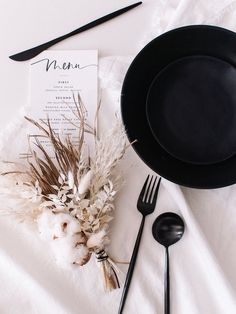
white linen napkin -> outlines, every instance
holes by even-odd
[[[172,314],[236,314],[236,303],[235,299],[236,283],[235,261],[236,257],[236,244],[234,240],[236,232],[236,217],[235,213],[236,195],[235,186],[214,190],[198,190],[180,187],[163,179],[159,194],[155,212],[147,217],[143,237],[135,270],[124,313],[133,314],[146,314],[163,313],[164,304],[163,299],[164,250],[152,237],[151,228],[156,216],[165,211],[174,211],[182,216],[186,224],[186,231],[181,241],[170,249],[171,305]],[[104,294],[100,279],[100,275],[94,260],[79,270],[62,270],[57,267],[47,244],[40,241],[36,230],[17,224],[6,217],[0,219],[0,312],[10,314],[55,314],[94,314],[99,313],[112,314],[117,312],[122,290],[118,290],[108,294]],[[141,218],[136,208],[136,201],[146,175],[151,172],[130,147],[119,168],[125,174],[125,186],[117,198],[115,218],[111,232],[111,242],[109,253],[114,259],[126,261],[130,259]],[[236,30],[236,23],[233,16],[236,8],[236,1],[171,0],[167,1],[161,0],[156,2],[156,11],[145,38],[137,45],[137,49],[159,34],[174,27],[190,24],[214,24]],[[99,67],[102,103],[101,115],[103,123],[100,128],[109,127],[114,115],[119,109],[120,90],[125,73],[133,57],[113,57],[101,58]],[[24,136],[26,126],[20,121],[4,131],[0,145],[2,159],[11,157],[20,149],[19,137]],[[120,266],[125,272],[128,266]]]

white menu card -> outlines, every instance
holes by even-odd
[[[79,94],[88,112],[88,122],[93,126],[94,119],[97,107],[97,75],[98,59],[96,50],[88,50],[56,51],[50,50],[42,53],[31,60],[30,67],[30,106],[29,117],[37,121],[41,119],[45,120],[49,118],[52,128],[60,134],[66,135],[70,135],[73,142],[73,134],[76,135],[76,128],[72,124],[79,124],[74,114],[75,106],[73,94],[76,100]],[[35,129],[32,125],[29,130],[29,134],[35,134]]]

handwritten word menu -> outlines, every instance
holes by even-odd
[[[97,75],[98,59],[96,50],[62,51],[56,51],[50,50],[42,53],[30,61],[30,109],[29,116],[36,121],[49,119],[51,125],[55,132],[67,136],[71,136],[72,141],[74,140],[76,145],[76,139],[78,120],[76,116],[76,108],[75,103],[78,99],[79,94],[88,112],[88,123],[93,124],[97,106]],[[32,125],[31,133],[34,134],[36,130]]]

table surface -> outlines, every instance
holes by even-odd
[[[236,313],[235,293],[236,289],[236,274],[235,270],[236,248],[235,236],[236,224],[235,206],[236,202],[235,186],[217,190],[204,190],[182,189],[163,179],[155,215],[165,211],[178,211],[183,217],[187,226],[185,235],[176,249],[171,250],[172,270],[172,300],[175,313],[208,314],[231,314]],[[32,47],[71,31],[88,22],[113,11],[131,4],[136,1],[120,0],[73,0],[65,2],[64,0],[39,1],[33,0],[0,0],[0,29],[1,43],[0,58],[1,74],[0,78],[1,90],[1,110],[0,121],[2,129],[17,116],[18,110],[28,103],[29,79],[29,62],[15,62],[9,59],[10,55]],[[87,302],[88,290],[94,297],[96,289],[91,289],[91,282],[87,279],[93,264],[79,273],[86,290],[80,290],[80,283],[48,262],[48,251],[36,235],[29,237],[28,231],[22,232],[19,224],[7,225],[5,220],[0,219],[0,263],[1,313],[4,305],[13,309],[4,313],[19,314],[18,305],[21,313],[44,313],[49,303],[56,313],[78,313],[81,302],[87,307],[85,313],[94,313],[94,303]],[[141,6],[125,14],[94,29],[73,37],[56,45],[53,49],[64,50],[75,49],[98,49],[99,56],[120,55],[135,55],[141,48],[154,17],[157,4],[168,3],[168,10],[165,17],[170,21],[168,28],[191,24],[213,24],[225,27],[236,31],[235,21],[236,1],[230,0],[201,1],[189,0],[144,0]],[[147,219],[144,231],[142,253],[145,258],[137,260],[135,277],[130,292],[127,313],[156,313],[157,308],[161,314],[163,307],[162,297],[164,260],[162,247],[158,246],[150,232],[154,216]],[[125,192],[118,197],[116,218],[112,231],[111,252],[122,260],[127,261],[131,253],[140,221],[140,217],[134,208],[140,188],[149,170],[130,148],[125,161],[131,167],[126,167],[125,177],[126,183]],[[109,308],[118,306],[121,290],[107,296],[103,294],[98,295],[96,301],[111,313]],[[107,93],[107,103],[112,106],[110,99],[119,98],[115,95]],[[129,236],[120,230],[122,225],[122,230],[129,231]],[[14,143],[8,148],[14,151]],[[28,307],[30,303],[35,312]]]
[[[28,79],[29,61],[23,62],[15,62],[8,58],[11,55],[26,49],[33,47],[71,31],[99,17],[136,2],[135,1],[123,0],[95,0],[91,1],[83,0],[71,0],[66,5],[64,0],[38,1],[23,0],[19,1],[14,0],[10,1],[4,0],[0,0],[0,39],[1,43],[0,58],[0,62],[1,74],[0,78],[1,94],[1,107],[0,124],[3,129],[16,115],[19,108],[27,104],[28,98]],[[119,17],[84,33],[74,36],[52,47],[52,49],[64,50],[69,49],[98,49],[99,56],[135,54],[138,50],[137,44],[145,33],[145,29],[150,21],[149,17],[155,1],[153,0],[144,0],[142,5],[127,13]]]

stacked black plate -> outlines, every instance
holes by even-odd
[[[230,185],[236,182],[236,42],[236,34],[228,30],[213,26],[199,25],[184,27],[172,30],[158,37],[149,43],[136,57],[132,63],[126,75],[122,90],[121,102],[122,116],[127,132],[130,141],[138,140],[133,147],[142,160],[155,171],[162,176],[181,185],[199,188],[215,188]]]

